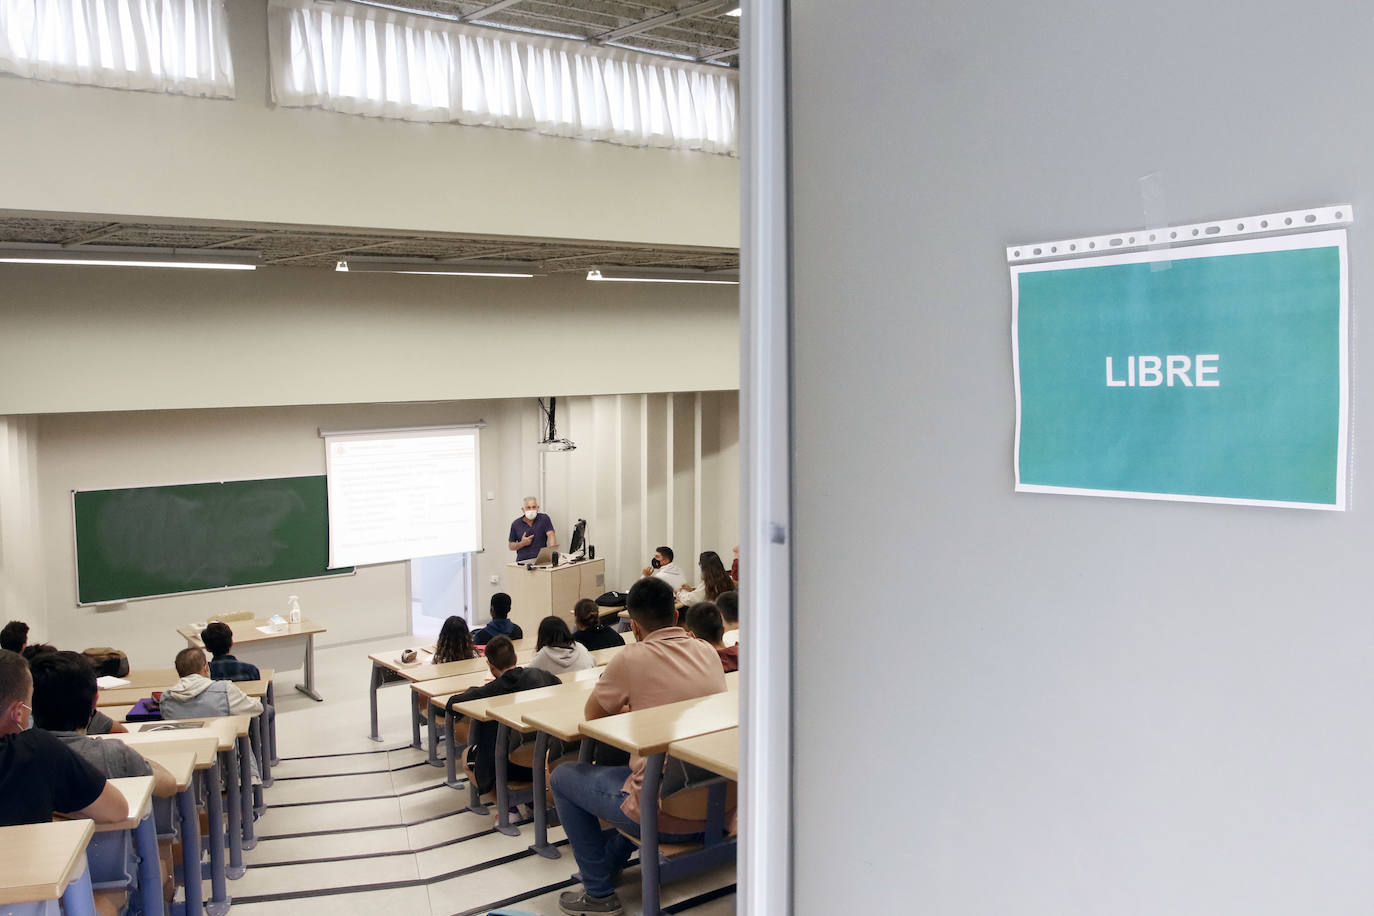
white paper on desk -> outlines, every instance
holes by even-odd
[[[98,689],[114,689],[129,686],[131,682],[129,680],[111,676],[101,676],[97,678]]]
[[[287,625],[269,625],[256,627],[257,631],[267,635],[272,635],[284,632],[287,630]]]

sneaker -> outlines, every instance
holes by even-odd
[[[623,912],[623,908],[617,895],[613,893],[607,897],[599,898],[589,896],[584,892],[565,891],[561,894],[559,900],[560,909],[569,916],[620,916]]]

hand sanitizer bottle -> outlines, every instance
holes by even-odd
[[[301,610],[298,597],[294,595],[289,597],[289,622],[292,624],[299,624],[301,621]]]

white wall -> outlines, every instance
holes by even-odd
[[[736,287],[593,283],[574,276],[515,280],[337,273],[319,269],[279,268],[242,272],[1,265],[0,414],[463,399],[643,391],[733,389],[738,386],[738,355],[717,342],[738,339]],[[682,347],[702,354],[689,360],[664,358]]]
[[[233,0],[228,4],[238,100],[223,101],[65,85],[0,75],[0,111],[5,115],[0,157],[0,207],[17,210],[191,218],[734,247],[738,245],[738,161],[699,153],[627,148],[607,143],[561,139],[502,129],[419,124],[268,105],[265,0]]]
[[[149,411],[47,415],[36,418],[37,514],[24,533],[42,532],[29,558],[42,572],[36,579],[46,594],[45,616],[26,603],[14,605],[14,615],[33,622],[46,616],[46,635],[61,646],[114,645],[127,649],[135,666],[163,666],[179,646],[173,629],[212,614],[244,609],[263,616],[284,610],[288,594],[299,594],[305,614],[330,629],[319,641],[322,646],[408,631],[408,569],[403,562],[361,568],[352,576],[153,599],[100,607],[76,606],[70,492],[74,489],[96,489],[324,473],[324,451],[318,429],[356,429],[487,421],[481,441],[483,551],[474,564],[474,615],[484,620],[491,593],[502,589],[511,558],[505,540],[523,496],[537,492],[536,406],[532,398],[400,405],[363,404],[208,410]],[[573,490],[548,506],[565,544],[576,512],[587,518],[599,555],[639,557],[637,545],[621,550],[604,519],[587,513],[585,493]],[[559,431],[580,442],[576,458],[588,468],[604,459],[593,448],[594,433],[573,418],[592,412],[578,410]],[[709,476],[713,502],[738,489],[736,460],[721,460],[722,474]],[[712,402],[733,402],[735,392],[706,394]]]
[[[43,576],[43,547],[34,533],[39,529],[37,442],[37,418],[20,416],[0,417],[0,620],[21,619],[29,624],[31,641],[40,641],[47,636],[46,582]]]
[[[1365,915],[1374,897],[1368,858],[1374,814],[1374,617],[1367,606],[1374,587],[1374,516],[1358,485],[1347,514],[1013,493],[1010,292],[1004,245],[1144,227],[1141,176],[1161,173],[1170,223],[1350,202],[1363,221],[1373,212],[1374,23],[1366,5],[1335,0],[1159,3],[871,2],[843,17],[821,0],[792,0],[790,29],[795,316],[795,913],[901,912],[966,916]],[[1349,233],[1353,327],[1360,328],[1374,239],[1360,222]],[[1359,423],[1362,374],[1354,372],[1354,455],[1374,449],[1374,426]],[[850,639],[815,639],[839,611]],[[1354,335],[1352,366],[1368,362],[1369,338]]]

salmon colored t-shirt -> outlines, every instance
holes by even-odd
[[[592,694],[598,705],[609,714],[643,709],[724,692],[727,688],[721,661],[712,645],[690,635],[682,627],[672,626],[654,631],[638,642],[628,645],[613,658],[597,682]],[[622,787],[628,795],[621,808],[633,821],[640,822],[640,795],[644,778],[645,760],[636,755],[631,758],[631,774]],[[701,823],[680,820],[661,813],[659,830],[668,833],[693,833],[702,830]]]

